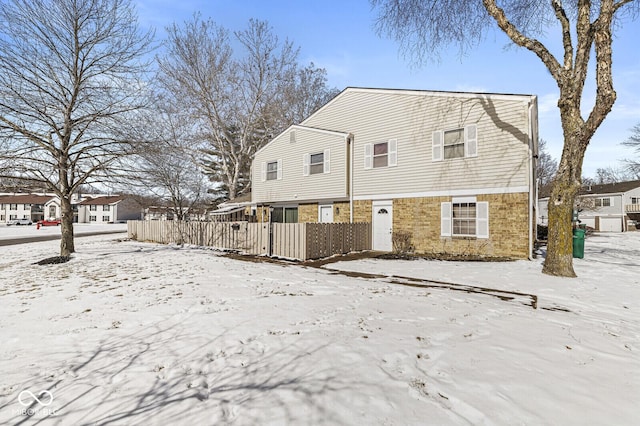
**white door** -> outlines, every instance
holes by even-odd
[[[319,218],[321,223],[333,223],[333,206],[331,205],[322,205],[324,206],[320,206]]]
[[[382,251],[392,251],[392,201],[385,201],[383,202],[374,202],[372,211],[373,235],[373,250]]]

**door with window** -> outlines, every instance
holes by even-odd
[[[373,202],[372,216],[373,232],[373,250],[382,251],[392,251],[392,225],[393,221],[392,212],[392,201],[381,201],[379,202]]]

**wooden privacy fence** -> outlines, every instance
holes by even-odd
[[[355,251],[370,250],[372,246],[371,224],[367,223],[296,223],[292,224],[239,222],[233,223],[208,222],[154,221],[128,221],[128,235],[131,239],[167,244],[189,244],[212,247],[224,250],[232,250],[254,255],[263,255],[301,260],[316,259]]]

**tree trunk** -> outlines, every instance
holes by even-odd
[[[558,103],[561,111],[561,117],[564,133],[564,147],[559,167],[553,182],[548,205],[548,213],[549,217],[547,254],[544,264],[543,273],[551,275],[566,277],[577,277],[573,268],[573,235],[572,216],[576,198],[581,185],[582,163],[591,134],[585,136],[585,126],[580,114],[579,106],[574,102],[575,98],[561,92],[561,96]]]
[[[75,252],[73,225],[73,211],[71,203],[71,194],[65,194],[65,196],[61,197],[61,232],[60,255],[63,256],[68,256]]]
[[[550,198],[548,204],[548,214],[549,218],[548,231],[548,240],[547,255],[544,264],[543,273],[551,275],[567,277],[577,277],[573,268],[573,238],[572,215],[574,202],[579,186],[572,183],[567,185],[569,181],[566,176],[568,173],[564,171],[559,171],[553,184]]]

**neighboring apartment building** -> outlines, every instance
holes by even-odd
[[[48,212],[47,208],[55,197],[51,195],[25,194],[6,194],[0,196],[0,223],[6,223],[12,220],[19,219],[29,219],[33,222],[44,219]]]
[[[622,232],[636,229],[636,224],[640,222],[640,180],[596,185],[587,185],[582,187],[578,195],[581,199],[578,215],[579,222],[599,232]],[[549,196],[548,191],[541,191],[541,197],[539,201],[539,212],[538,223],[544,225],[548,224],[548,208]]]
[[[123,222],[129,220],[137,220],[141,219],[141,205],[130,197],[118,195],[116,196],[99,196],[86,198],[77,203],[77,223],[112,223]]]
[[[286,222],[371,222],[373,230],[373,250],[391,251],[394,237],[408,236],[416,253],[501,256],[513,258],[531,258],[536,217],[535,160],[537,153],[537,100],[535,96],[379,89],[347,88],[327,104],[298,125],[292,126],[256,153],[252,166],[252,203],[256,208],[259,221]]]
[[[72,205],[75,223],[109,223],[140,219],[141,215],[141,206],[130,197],[123,196],[97,195],[93,194],[89,196],[74,195],[72,199]],[[0,223],[5,223],[15,219],[29,218],[34,222],[45,219],[59,219],[61,215],[61,208],[60,199],[52,194],[0,194]]]

